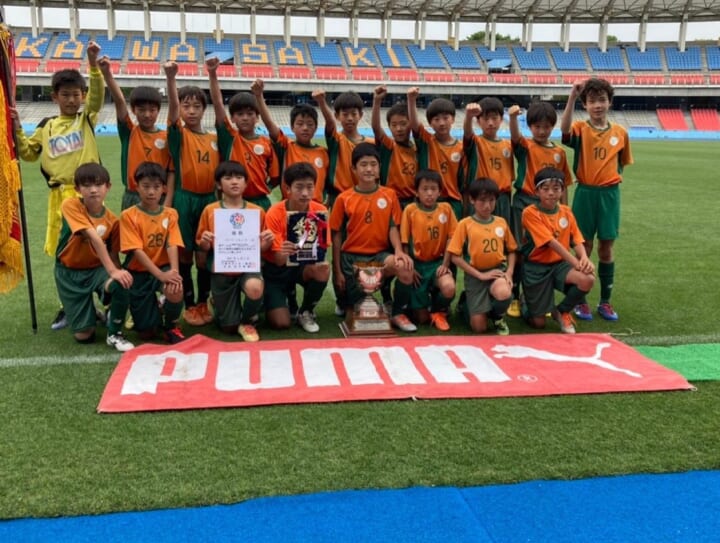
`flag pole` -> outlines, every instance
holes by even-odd
[[[16,133],[13,128],[11,137],[16,156],[18,172],[20,176],[20,183],[18,191],[18,197],[20,226],[25,263],[25,272],[27,281],[32,330],[35,335],[38,329],[37,315],[28,234],[22,178],[18,153],[18,145]],[[13,40],[9,28],[5,25],[4,12],[0,5],[0,27],[6,27],[8,43],[0,47],[0,56],[2,80],[0,84],[4,85],[7,104],[11,107],[15,107],[15,70]]]

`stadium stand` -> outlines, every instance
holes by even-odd
[[[250,64],[269,65],[273,63],[270,45],[267,40],[257,39],[254,45],[250,39],[245,38],[238,40],[239,52],[239,58],[238,63],[242,65]]]
[[[81,64],[81,60],[66,60],[47,60],[45,67],[45,71],[49,73],[53,73],[61,70],[68,69],[80,69]]]
[[[622,113],[622,119],[618,118],[617,122],[631,128],[649,128],[660,129],[657,113],[653,111],[652,112],[640,110],[624,110]],[[619,115],[619,111],[614,113]],[[621,120],[624,119],[624,124]]]
[[[504,84],[523,84],[523,76],[519,74],[499,73],[492,73],[491,76],[493,81],[497,83]]]
[[[50,33],[40,33],[35,39],[30,32],[22,32],[17,37],[15,41],[15,53],[17,58],[31,58],[40,59],[44,58],[48,50],[52,36]]]
[[[235,64],[222,64],[218,66],[217,71],[218,77],[223,78],[234,78],[237,74],[237,70]]]
[[[720,46],[708,46],[706,49],[707,62],[709,70],[720,70]]]
[[[351,66],[350,71],[353,80],[376,81],[382,81],[384,78],[382,70],[379,68],[352,68]]]
[[[690,110],[691,117],[697,130],[706,131],[720,131],[720,117],[717,110],[705,108],[695,108]]]
[[[404,47],[394,44],[388,49],[385,44],[375,44],[374,48],[381,65],[386,68],[412,68],[412,64]]]
[[[354,47],[349,43],[342,43],[341,48],[344,54],[346,63],[350,68],[361,67],[377,67],[379,62],[371,46],[367,44],[358,44],[358,47]]]
[[[303,42],[297,41],[291,41],[290,46],[286,46],[285,42],[277,39],[273,44],[276,62],[280,66],[287,65],[292,66],[301,65],[303,66],[307,64],[307,51]]]
[[[159,62],[134,62],[128,61],[125,66],[124,73],[131,75],[150,75],[159,76],[161,73]]]
[[[83,59],[85,55],[85,50],[90,38],[89,35],[79,34],[75,40],[71,39],[69,34],[63,33],[57,35],[53,45],[50,47],[50,58],[57,59]]]
[[[632,71],[662,71],[663,68],[660,57],[660,49],[656,47],[647,47],[644,53],[638,47],[632,46],[626,47],[626,52],[629,66]]]
[[[465,83],[487,83],[489,79],[489,75],[485,73],[473,72],[457,72],[456,75],[459,81]]]
[[[178,68],[178,76],[196,76],[200,75],[199,66],[197,63],[191,62],[177,62]]]
[[[424,81],[433,82],[451,82],[455,81],[455,76],[452,72],[444,71],[425,71],[422,73]]]
[[[333,43],[322,46],[316,42],[312,41],[308,43],[308,48],[311,60],[314,66],[334,66],[343,67],[343,61],[337,44]]]
[[[18,72],[29,73],[33,73],[38,71],[41,61],[38,59],[34,59],[16,58],[16,69]]]
[[[621,50],[617,47],[609,47],[606,52],[602,52],[598,47],[587,47],[586,50],[593,70],[610,71],[621,71],[625,69],[623,58],[621,54]]]
[[[720,85],[720,74],[710,74],[709,79],[709,83],[712,85]]]
[[[557,69],[562,71],[569,70],[587,70],[588,68],[585,58],[581,49],[576,47],[569,49],[567,53],[561,47],[551,47],[550,50],[551,55]]]
[[[453,47],[447,45],[441,45],[440,50],[451,69],[470,70],[475,70],[483,68],[481,62],[471,47],[465,46],[459,47],[456,52]]]
[[[253,79],[261,78],[259,79],[272,79],[274,76],[274,68],[270,65],[262,65],[246,64],[240,66],[240,76]]]
[[[700,48],[696,46],[687,47],[686,51],[682,52],[676,47],[667,46],[664,49],[668,70],[673,71],[679,70],[686,71],[700,71],[702,67]]]
[[[221,55],[225,58],[235,58],[235,45],[233,40],[226,38],[222,39],[218,44],[214,38],[206,37],[203,42],[203,47],[206,57],[214,53]]]
[[[417,45],[411,44],[407,47],[415,65],[419,69],[446,69],[446,66],[437,48],[429,45],[422,49]]]
[[[665,76],[664,74],[638,74],[633,77],[634,84],[639,85],[662,85],[666,83]]]
[[[512,60],[512,55],[507,47],[501,46],[496,47],[495,51],[491,51],[488,47],[484,46],[478,46],[476,49],[481,58],[486,61],[498,59],[507,59]]]
[[[315,72],[317,79],[321,80],[325,79],[330,80],[343,80],[348,79],[347,71],[344,67],[322,66],[316,66]]]
[[[527,74],[526,78],[529,84],[536,84],[540,85],[549,84],[558,84],[558,76],[555,74]]]
[[[544,47],[537,46],[533,51],[526,51],[522,46],[513,46],[513,52],[518,62],[519,67],[523,70],[536,70],[540,71],[552,69]]]
[[[200,51],[198,38],[191,37],[187,37],[184,44],[179,37],[169,37],[167,44],[168,48],[167,59],[178,63],[182,62],[197,63],[199,59],[199,51]]]
[[[389,81],[408,81],[412,82],[420,80],[419,74],[416,70],[407,68],[387,68],[386,71]]]
[[[688,127],[683,112],[679,109],[671,109],[659,108],[657,111],[657,115],[661,126],[664,130],[687,131]]]
[[[287,65],[280,65],[278,68],[278,74],[280,78],[285,79],[309,79],[313,76],[310,68],[306,66],[294,65],[289,66]]]
[[[705,85],[705,79],[704,75],[700,74],[670,74],[670,83],[674,85]]]
[[[158,62],[165,59],[164,50],[164,42],[162,37],[157,36],[153,37],[149,40],[146,40],[142,37],[132,36],[129,43],[128,58],[129,62],[153,61]]]
[[[124,57],[126,42],[126,36],[122,35],[117,35],[111,40],[105,35],[97,35],[95,38],[96,43],[100,46],[102,54],[107,56],[112,60],[122,60]]]

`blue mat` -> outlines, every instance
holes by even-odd
[[[451,542],[455,543],[548,542],[601,542],[605,543],[654,542],[717,542],[720,537],[720,470],[663,475],[638,475],[570,481],[542,481],[472,488],[414,488],[402,490],[346,491],[297,496],[257,499],[235,505],[51,519],[26,519],[0,522],[0,541],[107,542],[151,541],[155,542],[204,541],[220,542],[243,541],[258,543],[317,542]]]

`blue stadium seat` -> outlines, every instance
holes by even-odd
[[[303,42],[299,41],[291,41],[290,45],[288,48],[283,40],[276,40],[273,44],[275,56],[277,60],[278,65],[307,65],[307,51]]]
[[[254,45],[250,39],[245,38],[238,40],[239,50],[239,64],[260,64],[269,65],[273,63],[272,56],[272,51],[269,43],[267,40],[257,39]]]
[[[214,38],[206,37],[203,42],[203,48],[206,58],[213,53],[217,53],[225,57],[229,56],[234,57],[235,55],[235,45],[233,39],[223,38],[219,44]]]
[[[551,55],[557,69],[562,71],[569,70],[577,70],[586,71],[588,67],[584,56],[581,49],[577,47],[571,48],[566,52],[561,47],[552,47],[550,50]]]
[[[50,58],[61,59],[83,59],[85,56],[86,48],[90,38],[88,35],[81,34],[77,35],[76,39],[72,40],[69,34],[65,33],[61,33],[56,36],[54,44],[51,48]]]
[[[341,44],[341,48],[344,54],[348,66],[353,67],[375,67],[380,65],[372,47],[368,44],[359,43],[357,47],[353,47],[351,43],[345,42]]]
[[[126,41],[126,36],[122,35],[116,35],[114,39],[110,40],[106,35],[97,35],[95,40],[101,48],[101,54],[106,55],[112,60],[121,60],[124,56]]]
[[[625,67],[620,49],[616,47],[607,48],[607,52],[603,53],[598,47],[588,47],[586,50],[590,59],[591,65],[594,70],[621,71],[625,69]]]
[[[675,47],[664,47],[668,70],[697,71],[702,69],[700,50],[699,46],[693,46],[687,47],[685,52],[681,52]]]
[[[35,39],[30,32],[22,32],[16,37],[15,44],[15,52],[17,57],[22,58],[34,58],[41,59],[45,57],[53,34],[47,33],[40,33]]]
[[[716,46],[707,46],[706,50],[707,56],[708,68],[711,70],[720,70],[720,47]]]
[[[374,45],[374,48],[378,58],[382,66],[388,68],[411,68],[412,64],[409,58],[408,54],[403,46],[398,44],[393,44],[389,50],[385,44],[379,43]]]
[[[129,44],[128,57],[128,61],[154,61],[158,62],[165,59],[164,44],[163,38],[156,36],[146,41],[143,36],[131,36]]]
[[[450,45],[441,45],[440,50],[444,56],[449,66],[453,69],[474,70],[482,68],[481,62],[480,61],[471,47],[465,46],[460,47],[457,51]]]
[[[495,51],[491,51],[488,47],[482,46],[478,46],[477,51],[481,58],[486,61],[497,59],[508,59],[512,60],[512,55],[510,51],[507,47],[503,46],[496,47]]]
[[[183,45],[179,37],[170,37],[168,40],[168,50],[167,59],[178,62],[197,62],[200,57],[199,40],[193,37],[188,37]]]
[[[323,66],[343,66],[343,63],[337,43],[328,43],[323,47],[318,42],[312,41],[308,43],[308,47],[313,64]]]
[[[659,49],[656,47],[648,47],[645,52],[641,52],[638,47],[631,46],[626,48],[626,52],[629,66],[632,71],[661,71],[663,70],[660,58]]]
[[[417,68],[422,69],[427,68],[442,69],[446,69],[446,66],[437,48],[432,45],[426,45],[425,49],[421,49],[419,45],[412,44],[408,46],[408,50]]]
[[[526,51],[522,46],[514,46],[513,51],[520,67],[523,70],[543,71],[552,69],[544,47],[537,47],[531,51]]]

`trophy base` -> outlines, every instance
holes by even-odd
[[[389,319],[355,319],[351,318],[350,320],[341,322],[339,326],[345,338],[352,337],[377,338],[392,337],[396,337],[397,335],[392,328]]]

